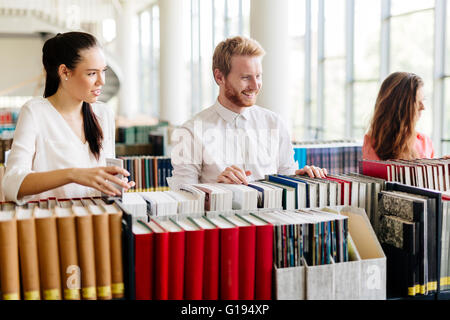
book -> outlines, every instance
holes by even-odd
[[[224,218],[238,227],[239,234],[239,259],[238,257],[239,265],[239,291],[238,300],[254,300],[255,294],[255,265],[256,261],[255,257],[256,249],[256,227],[250,222],[237,215],[226,217]]]
[[[220,217],[211,217],[210,220],[221,229],[219,230],[220,242],[220,274],[219,276],[220,280],[220,293],[219,298],[222,300],[237,300],[239,296],[239,235],[238,228],[231,223],[219,216]]]
[[[205,231],[191,218],[186,218],[177,220],[178,225],[185,231],[185,259],[184,282],[184,299],[189,300],[202,300],[203,282],[204,250],[204,241]]]
[[[20,300],[20,282],[19,259],[19,253],[17,235],[17,222],[15,216],[15,212],[11,210],[12,211],[0,211],[0,281],[1,295],[4,300]]]
[[[97,300],[96,281],[96,272],[95,259],[94,238],[93,217],[84,206],[73,206],[72,209],[75,215],[78,255],[81,272],[81,296],[83,300]]]
[[[169,235],[168,231],[164,229],[154,220],[150,220],[148,225],[154,234],[153,238],[154,248],[154,255],[153,259],[154,263],[154,276],[153,281],[154,287],[153,296],[155,300],[167,300],[169,291],[169,282],[168,278],[169,274]]]
[[[103,202],[97,203],[102,206],[108,215],[109,217],[109,227],[111,258],[111,285],[112,297],[115,299],[119,299],[124,297],[124,286],[123,265],[122,258],[123,260],[122,239],[122,218],[123,214],[121,209],[117,207],[114,203],[109,205]]]
[[[36,234],[38,247],[40,281],[42,296],[44,300],[62,300],[61,289],[60,268],[58,244],[58,238],[56,218],[50,209],[42,209],[38,207],[35,207],[33,213],[35,217]]]
[[[185,230],[172,220],[164,220],[160,219],[158,221],[159,225],[169,232],[168,273],[168,300],[182,300],[184,296],[184,274],[187,267],[185,264],[185,250],[189,250],[185,246],[186,241],[185,240]]]
[[[92,217],[94,236],[94,249],[96,273],[96,280],[97,298],[101,300],[108,300],[112,299],[111,282],[111,253],[110,246],[109,223],[109,217],[108,215],[101,206],[93,205],[89,205],[87,208]]]
[[[20,262],[20,270],[23,295],[24,300],[40,300],[41,298],[40,292],[39,269],[39,264],[37,246],[37,242],[35,225],[35,221],[33,215],[33,210],[21,207],[16,207],[18,243]]]
[[[415,232],[416,226],[414,222],[410,222],[396,216],[382,215],[379,240],[387,257],[388,271],[387,276],[388,290],[388,294],[401,295],[399,296],[415,295],[416,279],[416,262],[414,256],[417,250],[416,247],[418,245],[415,240]]]
[[[60,262],[62,289],[64,300],[80,300],[81,296],[81,282],[77,248],[77,239],[75,219],[71,208],[62,208],[57,206],[54,210],[56,217],[58,237],[58,242]]]
[[[153,297],[154,264],[153,257],[153,237],[154,235],[151,229],[143,222],[138,220],[137,222],[133,224],[132,230],[134,239],[135,256],[135,284],[136,300],[151,300]]]
[[[272,296],[271,294],[272,288],[273,257],[273,225],[262,219],[251,215],[245,215],[240,217],[254,225],[256,229],[255,252],[255,294],[254,296],[256,300],[270,300]]]
[[[202,300],[218,300],[219,296],[219,229],[206,217],[202,217],[200,218],[193,218],[194,222],[204,230],[204,251],[203,274],[203,280]]]

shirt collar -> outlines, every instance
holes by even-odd
[[[229,123],[233,123],[236,119],[239,116],[246,120],[248,119],[249,109],[252,107],[245,108],[242,113],[236,113],[223,106],[217,99],[215,105],[214,104],[215,109],[220,116],[227,122]]]

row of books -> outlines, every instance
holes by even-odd
[[[155,125],[148,125],[126,126],[119,126],[117,129],[117,135],[116,142],[128,144],[145,144],[157,141],[152,141],[153,137],[156,136],[162,137],[163,141],[160,147],[164,150],[164,140],[167,140],[168,122],[163,121]],[[159,155],[163,155],[163,153]]]
[[[0,125],[11,124],[16,124],[18,118],[19,110],[21,109],[15,108],[8,108],[4,109],[1,109],[0,112]]]
[[[169,189],[166,178],[171,177],[173,168],[171,164],[171,160],[169,157],[157,156],[127,156],[118,158],[123,160],[123,164],[125,169],[130,172],[130,177],[128,177],[130,181],[135,181],[136,186],[128,191],[129,192],[158,191],[170,190]]]
[[[353,173],[342,175],[329,175],[324,179],[301,176],[268,175],[264,181],[251,182],[247,185],[235,185],[214,183],[208,184],[180,185],[180,190],[159,192],[154,194],[146,192],[138,192],[133,198],[131,193],[124,193],[123,204],[137,217],[146,217],[148,211],[151,216],[186,214],[201,214],[205,212],[228,212],[234,210],[246,211],[260,209],[280,209],[289,210],[341,205],[348,205],[364,208],[370,220],[376,229],[377,223],[375,217],[378,201],[378,193],[384,189],[385,180]]]
[[[320,210],[345,217],[348,222],[348,237],[346,241],[348,248],[348,260],[344,262],[337,262],[331,256],[329,264],[317,265],[309,265],[305,259],[303,265],[285,268],[274,267],[274,293],[276,299],[289,300],[377,300],[386,300],[386,257],[371,226],[364,209],[345,206],[323,208]]]
[[[124,288],[122,252],[122,211],[116,204],[108,204],[100,198],[74,199],[56,199],[52,198],[27,203],[23,206],[18,206],[13,203],[5,202],[1,204],[0,219],[0,279],[1,297],[5,300],[16,300],[20,299],[31,300],[78,300],[83,299],[87,300],[124,298]]]
[[[304,261],[310,266],[330,264],[332,259],[336,262],[348,262],[348,248],[347,244],[348,226],[348,220],[346,216],[339,215],[325,211],[316,209],[310,210],[276,211],[270,212],[257,212],[259,217],[269,222],[275,226],[274,243],[274,260],[278,268],[294,267],[303,265]]]
[[[272,262],[273,226],[253,215],[243,216],[238,215],[228,216],[217,215],[216,217],[181,218],[175,219],[152,218],[148,223],[137,221],[133,226],[135,245],[135,275],[136,299],[177,300],[181,299],[194,300],[235,300],[270,299],[272,287]]]
[[[294,143],[294,159],[298,164],[299,168],[302,168],[306,165],[312,165],[327,169],[329,173],[336,174],[351,172],[357,172],[358,165],[358,161],[362,159],[362,144],[351,140],[346,140],[342,141],[295,142]]]
[[[442,159],[436,158],[434,159],[398,160],[381,161],[369,160],[362,160],[360,163],[360,170],[363,174],[381,178],[391,182],[398,182],[407,185],[450,193],[450,159]]]
[[[388,266],[387,272],[388,284],[388,296],[392,298],[405,297],[425,299],[449,299],[449,294],[448,278],[449,274],[448,265],[448,255],[449,229],[447,220],[448,216],[448,206],[447,202],[450,198],[439,191],[411,186],[395,182],[386,182],[386,190],[379,193],[379,200],[377,216],[379,223],[377,234],[387,258]]]

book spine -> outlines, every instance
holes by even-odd
[[[220,275],[220,300],[238,300],[238,279],[239,237],[238,229],[236,228],[222,229],[221,230]]]
[[[35,226],[35,221],[33,217],[29,219],[21,220],[17,220],[17,226],[19,251],[23,294],[25,300],[41,300],[40,292],[39,271],[39,262],[38,257],[36,233]]]
[[[35,219],[38,248],[39,265],[41,289],[44,300],[61,300],[61,290],[60,269],[58,247],[58,241],[56,220],[54,216],[51,217]]]
[[[135,284],[136,300],[151,300],[153,297],[153,240],[153,232],[148,234],[142,234],[134,235],[135,253]]]
[[[273,243],[274,225],[267,225],[263,226],[257,226],[256,231],[255,266],[256,264],[255,273],[255,300],[270,300],[271,298],[272,281],[273,261]]]
[[[203,292],[202,299],[207,300],[217,300],[219,296],[219,229],[212,229],[210,230],[205,230],[205,235],[204,262],[203,285]]]
[[[97,300],[96,287],[95,259],[94,246],[94,241],[92,217],[90,214],[86,216],[76,216],[77,240],[78,254],[81,272],[81,285],[82,299],[87,300]]]
[[[78,271],[78,267],[77,242],[75,220],[74,215],[69,217],[58,217],[57,219],[58,238],[61,273],[63,295],[65,300],[80,300],[80,275]],[[74,270],[76,274],[72,274]]]
[[[110,241],[111,257],[111,285],[112,297],[116,299],[124,298],[124,283],[123,274],[122,251],[122,212],[115,213],[109,214]]]
[[[109,224],[108,214],[106,213],[100,214],[92,215],[93,220],[94,240],[95,268],[96,266],[96,281],[97,297],[101,300],[107,300],[112,299],[111,284],[111,264],[110,247]]]
[[[168,284],[169,288],[168,299],[171,300],[182,300],[184,292],[183,293],[184,285],[184,272],[185,264],[184,266],[185,252],[185,231],[179,232],[169,232],[169,271]]]
[[[203,279],[204,243],[204,230],[197,230],[195,231],[186,231],[186,240],[185,263],[184,298],[188,300],[198,300],[202,299]]]
[[[256,231],[255,226],[251,226],[241,227],[239,229],[239,300],[254,300],[255,291],[254,293],[255,286],[255,259]]]
[[[17,223],[15,219],[0,222],[0,274],[1,292],[3,300],[20,300],[20,287],[19,264],[19,256],[17,232]]]

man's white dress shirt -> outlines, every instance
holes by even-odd
[[[173,148],[171,154],[173,170],[172,177],[168,178],[169,186],[176,189],[180,184],[207,183],[216,182],[218,176],[229,166],[236,165],[245,171],[249,170],[252,174],[246,180],[251,181],[262,179],[268,174],[294,174],[296,169],[293,148],[287,127],[276,113],[256,105],[245,108],[243,112],[239,114],[226,108],[217,101],[214,105],[202,111],[173,132],[172,137]]]
[[[100,103],[91,104],[93,110],[103,131],[103,147],[98,161],[90,151],[88,142],[83,143],[60,114],[46,98],[33,98],[21,108],[10,153],[7,160],[5,175],[2,182],[2,187],[6,200],[22,203],[32,200],[43,199],[50,197],[63,198],[86,197],[100,195],[100,192],[94,189],[73,183],[32,196],[26,196],[21,199],[17,199],[17,195],[23,180],[30,172],[41,172],[74,167],[81,168],[88,168],[106,165],[106,158],[115,157],[115,132],[114,115],[111,109],[104,104]]]

